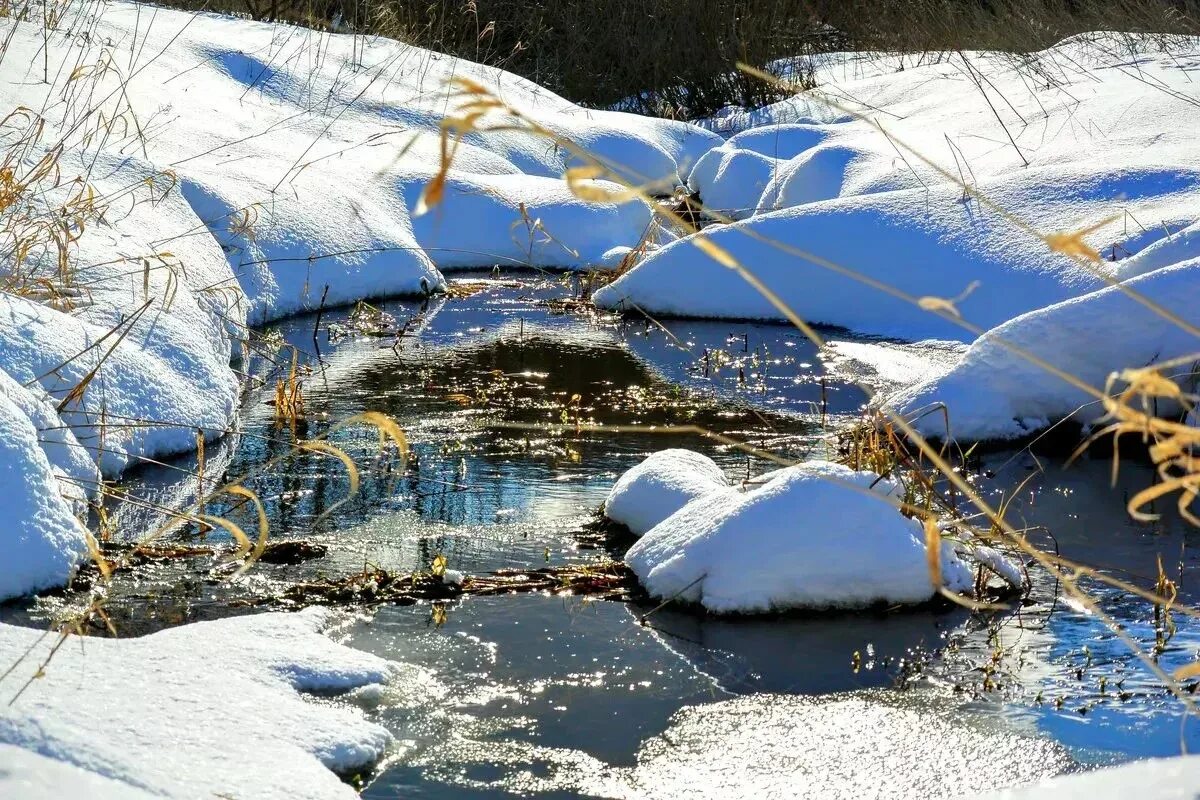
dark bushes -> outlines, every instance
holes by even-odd
[[[582,104],[602,107],[616,105],[646,113],[687,118],[708,114],[727,104],[758,105],[778,99],[780,90],[735,72],[737,60],[763,67],[774,62],[802,85],[812,76],[805,66],[810,54],[840,49],[905,51],[991,49],[1023,52],[1041,49],[1067,36],[1091,30],[1195,33],[1197,0],[367,0],[214,0],[166,0],[168,5],[217,8],[254,17],[378,34],[514,71]]]

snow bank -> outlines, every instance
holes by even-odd
[[[1182,756],[1171,758],[1152,759],[1084,773],[1051,778],[1035,784],[973,795],[974,800],[1057,800],[1064,797],[1086,797],[1090,800],[1122,800],[1135,796],[1142,800],[1192,800],[1200,783],[1200,756]]]
[[[1021,314],[1102,288],[1098,275],[1050,249],[1042,239],[995,210],[998,205],[1038,232],[1084,231],[1083,240],[1106,257],[1108,273],[1124,279],[1196,256],[1194,230],[1200,198],[1200,142],[1185,132],[1200,122],[1182,53],[1200,50],[1194,39],[1161,53],[1147,40],[1130,53],[1126,41],[1075,39],[1032,56],[1024,67],[1003,54],[957,53],[909,65],[882,58],[869,69],[850,68],[848,59],[831,59],[818,70],[819,90],[740,118],[734,129],[757,124],[710,153],[695,170],[690,184],[747,219],[726,228],[704,231],[807,320],[905,339],[946,338],[969,342],[975,335],[916,306],[919,297],[960,298],[957,307],[968,322],[986,330]],[[617,309],[627,300],[654,315],[781,319],[782,315],[739,277],[685,240],[657,251],[594,297],[599,305]],[[870,281],[905,292],[905,300],[812,263],[802,253],[824,258]],[[826,122],[815,113],[822,96],[867,118]],[[761,145],[777,133],[797,138],[773,156]],[[772,176],[751,213],[746,211],[767,172]],[[1033,68],[1052,78],[1029,79]],[[802,126],[776,125],[795,118]]]
[[[1020,438],[1071,415],[1084,425],[1097,419],[1104,411],[1091,396],[1012,351],[1010,344],[1052,364],[1092,386],[1103,388],[1110,373],[1131,367],[1141,367],[1200,351],[1200,340],[1129,297],[1120,287],[1111,287],[1020,316],[982,335],[947,373],[893,394],[884,402],[895,411],[916,418],[915,426],[922,434],[940,438],[946,434],[942,415],[920,413],[940,403],[950,408],[951,436],[963,441]],[[1200,257],[1129,281],[1127,285],[1196,326],[1200,321]],[[1160,413],[1172,411],[1160,404]]]
[[[911,339],[929,338],[971,340],[972,333],[917,306],[774,246],[774,241],[829,260],[873,281],[883,282],[913,296],[955,297],[976,280],[981,285],[958,305],[964,317],[983,328],[997,325],[1020,313],[1100,287],[1101,281],[1063,256],[1048,256],[1039,249],[1018,246],[1021,234],[1002,221],[982,217],[958,202],[956,193],[944,190],[931,200],[923,194],[901,192],[840,199],[768,213],[702,234],[742,263],[805,320],[869,333]],[[630,301],[655,316],[688,316],[778,320],[780,312],[738,274],[697,249],[688,236],[646,256],[635,268],[593,295],[598,306],[617,308]],[[946,212],[922,214],[927,207]]]
[[[12,705],[8,703],[46,657],[56,638],[36,630],[0,625],[0,662],[19,665],[0,682],[5,703],[0,711],[0,752],[29,751],[0,767],[0,794],[8,797],[44,796],[65,797],[86,786],[87,796],[196,798],[201,797],[309,798],[358,797],[331,771],[354,772],[374,764],[390,744],[390,734],[347,705],[304,699],[303,692],[340,692],[388,680],[390,666],[377,657],[337,645],[319,631],[330,617],[326,611],[310,610],[294,614],[265,614],[190,625],[131,640],[92,638],[67,642],[58,650],[42,678],[32,682]],[[64,764],[47,771],[46,759]]]
[[[765,483],[742,493],[732,488],[717,488],[686,505],[649,531],[630,548],[625,559],[652,596],[697,603],[716,613],[758,613],[800,608],[862,608],[878,603],[920,603],[933,597],[921,524],[903,517],[886,497],[897,491],[897,486],[871,473],[857,472],[831,462],[813,461],[762,476]],[[942,549],[943,581],[953,591],[970,587],[971,572],[946,541]]]
[[[729,481],[719,466],[706,456],[685,449],[669,449],[653,453],[639,464],[623,474],[613,487],[604,503],[603,512],[610,519],[626,526],[636,535],[644,534],[693,500],[729,487]]]
[[[62,584],[68,579],[78,559],[86,552],[84,528],[74,515],[72,498],[62,496],[65,487],[58,480],[63,468],[56,468],[47,457],[48,451],[62,457],[61,465],[70,459],[69,453],[62,451],[63,443],[50,441],[43,444],[28,412],[31,398],[18,402],[12,398],[24,390],[6,378],[0,382],[0,479],[0,517],[5,520],[4,534],[0,542],[0,600]]]

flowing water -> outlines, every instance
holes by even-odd
[[[1038,573],[1028,604],[1011,613],[984,617],[957,608],[899,613],[723,620],[620,603],[540,594],[466,598],[456,603],[391,606],[349,615],[334,633],[339,639],[404,665],[394,685],[349,699],[394,731],[399,745],[363,790],[368,798],[412,797],[949,796],[1089,765],[1180,751],[1181,743],[1200,744],[1181,708],[1109,625]],[[365,463],[361,491],[347,501],[349,477],[338,460],[313,453],[263,467],[291,448],[293,434],[274,425],[268,389],[250,396],[241,432],[205,454],[207,474],[240,476],[265,499],[274,536],[325,544],[327,556],[297,565],[259,565],[238,584],[169,563],[148,565],[118,580],[108,595],[113,619],[129,633],[239,612],[229,601],[315,576],[349,574],[372,564],[395,570],[427,569],[437,554],[468,575],[503,568],[587,563],[608,555],[581,537],[616,476],[656,449],[682,446],[705,452],[734,475],[755,475],[773,465],[689,428],[707,428],[790,460],[828,454],[827,433],[853,419],[868,398],[849,378],[910,379],[923,360],[952,358],[953,347],[918,348],[828,332],[855,361],[831,370],[799,332],[782,326],[696,321],[622,321],[591,317],[571,304],[575,279],[533,274],[470,276],[468,297],[380,304],[394,321],[381,336],[328,336],[330,323],[353,331],[345,309],[312,316],[284,321],[277,335],[311,357],[304,385],[309,437],[364,409],[387,412],[406,430],[413,451],[407,464],[374,459],[376,432],[361,426],[338,430],[331,439]],[[1151,481],[1148,469],[1126,463],[1116,489],[1108,486],[1108,461],[1085,459],[1071,468],[1025,453],[988,454],[975,480],[991,501],[1012,497],[1008,516],[1040,544],[1142,586],[1153,587],[1160,555],[1184,602],[1194,602],[1195,535],[1170,516],[1154,526],[1135,525],[1122,510],[1129,494]],[[1173,632],[1142,602],[1090,585],[1123,632],[1152,648],[1159,633],[1161,662],[1168,670],[1196,657],[1200,627],[1176,613]],[[171,467],[143,471],[128,481],[128,490],[161,505],[177,505],[195,494],[194,463],[185,459]],[[72,593],[2,610],[4,619],[39,623],[80,601]],[[128,504],[114,510],[123,531],[144,530],[158,518],[153,508]]]

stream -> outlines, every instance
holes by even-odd
[[[365,781],[363,797],[669,797],[796,796],[835,797],[950,797],[1075,769],[1200,747],[1197,726],[1112,628],[1035,569],[1033,592],[1022,607],[991,616],[953,607],[906,612],[725,620],[630,604],[534,593],[351,611],[332,633],[338,640],[399,662],[400,678],[381,690],[315,701],[358,704],[394,733],[399,746]],[[319,576],[345,575],[372,565],[400,571],[427,569],[438,554],[463,573],[595,562],[610,555],[582,536],[616,477],[656,449],[682,446],[706,453],[734,476],[755,476],[773,464],[680,426],[709,429],[791,460],[829,455],[827,434],[856,418],[868,397],[851,379],[909,378],[924,360],[953,358],[954,348],[898,344],[828,330],[829,337],[873,365],[869,375],[845,363],[832,372],[798,330],[773,324],[597,318],[574,304],[578,278],[534,272],[455,274],[456,296],[378,304],[394,322],[383,337],[356,334],[344,308],[315,314],[278,323],[278,339],[307,354],[304,390],[309,437],[362,410],[383,411],[398,420],[412,447],[408,462],[376,457],[378,433],[365,425],[342,428],[330,437],[363,465],[361,489],[349,500],[349,474],[338,459],[304,454],[245,482],[265,500],[273,540],[295,538],[327,546],[326,556],[297,564],[259,564],[234,584],[178,563],[150,564],[118,577],[108,591],[108,608],[118,629],[131,636],[175,624],[247,612],[231,600]],[[1196,603],[1197,534],[1168,512],[1155,525],[1134,524],[1123,510],[1129,495],[1153,481],[1149,468],[1127,461],[1111,488],[1108,458],[1086,456],[1068,468],[1062,460],[1014,450],[984,455],[974,484],[990,501],[1010,500],[1007,518],[1039,545],[1147,589],[1154,586],[1160,560],[1184,603]],[[1083,583],[1105,613],[1147,650],[1169,671],[1198,657],[1200,625],[1179,613],[1156,625],[1151,605],[1094,582]],[[291,447],[292,433],[275,425],[269,387],[249,396],[240,432],[207,449],[205,470],[212,478],[253,474]],[[179,507],[196,496],[195,458],[137,471],[122,486],[143,501],[111,509],[121,535],[135,537],[162,520],[154,505]],[[2,620],[41,625],[79,606],[87,593],[69,592],[0,607]],[[577,430],[576,422],[642,429]]]

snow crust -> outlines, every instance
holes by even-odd
[[[383,659],[338,645],[320,631],[331,618],[325,610],[309,610],[293,614],[263,614],[184,626],[137,639],[88,638],[64,643],[39,679],[32,681],[11,706],[8,702],[44,660],[57,638],[36,630],[0,624],[0,662],[19,665],[0,682],[4,700],[0,718],[0,797],[156,797],[355,798],[358,794],[333,773],[361,770],[381,758],[391,741],[389,733],[343,702],[306,699],[300,693],[340,693],[388,680],[391,668]]]
[[[625,560],[652,596],[695,603],[714,613],[761,613],[797,609],[860,608],[883,602],[914,604],[929,600],[937,588],[931,583],[921,523],[902,517],[894,502],[898,486],[871,473],[859,472],[831,462],[813,461],[762,475],[744,490],[716,484],[647,531],[627,552]],[[652,482],[645,476],[666,471],[643,469],[649,460],[622,477],[620,497],[628,504],[636,498],[650,519],[682,500],[678,483]],[[958,557],[950,540],[942,541],[942,584],[952,591],[966,591],[974,579],[970,568]],[[663,451],[671,455],[661,460],[674,466],[686,463],[676,451]],[[635,496],[629,492],[631,485],[642,490]]]
[[[730,486],[727,477],[717,464],[704,455],[683,449],[669,449],[653,453],[638,465],[622,474],[605,500],[602,512],[609,518],[628,527],[632,533],[639,536],[647,532],[695,499],[717,492]]]

